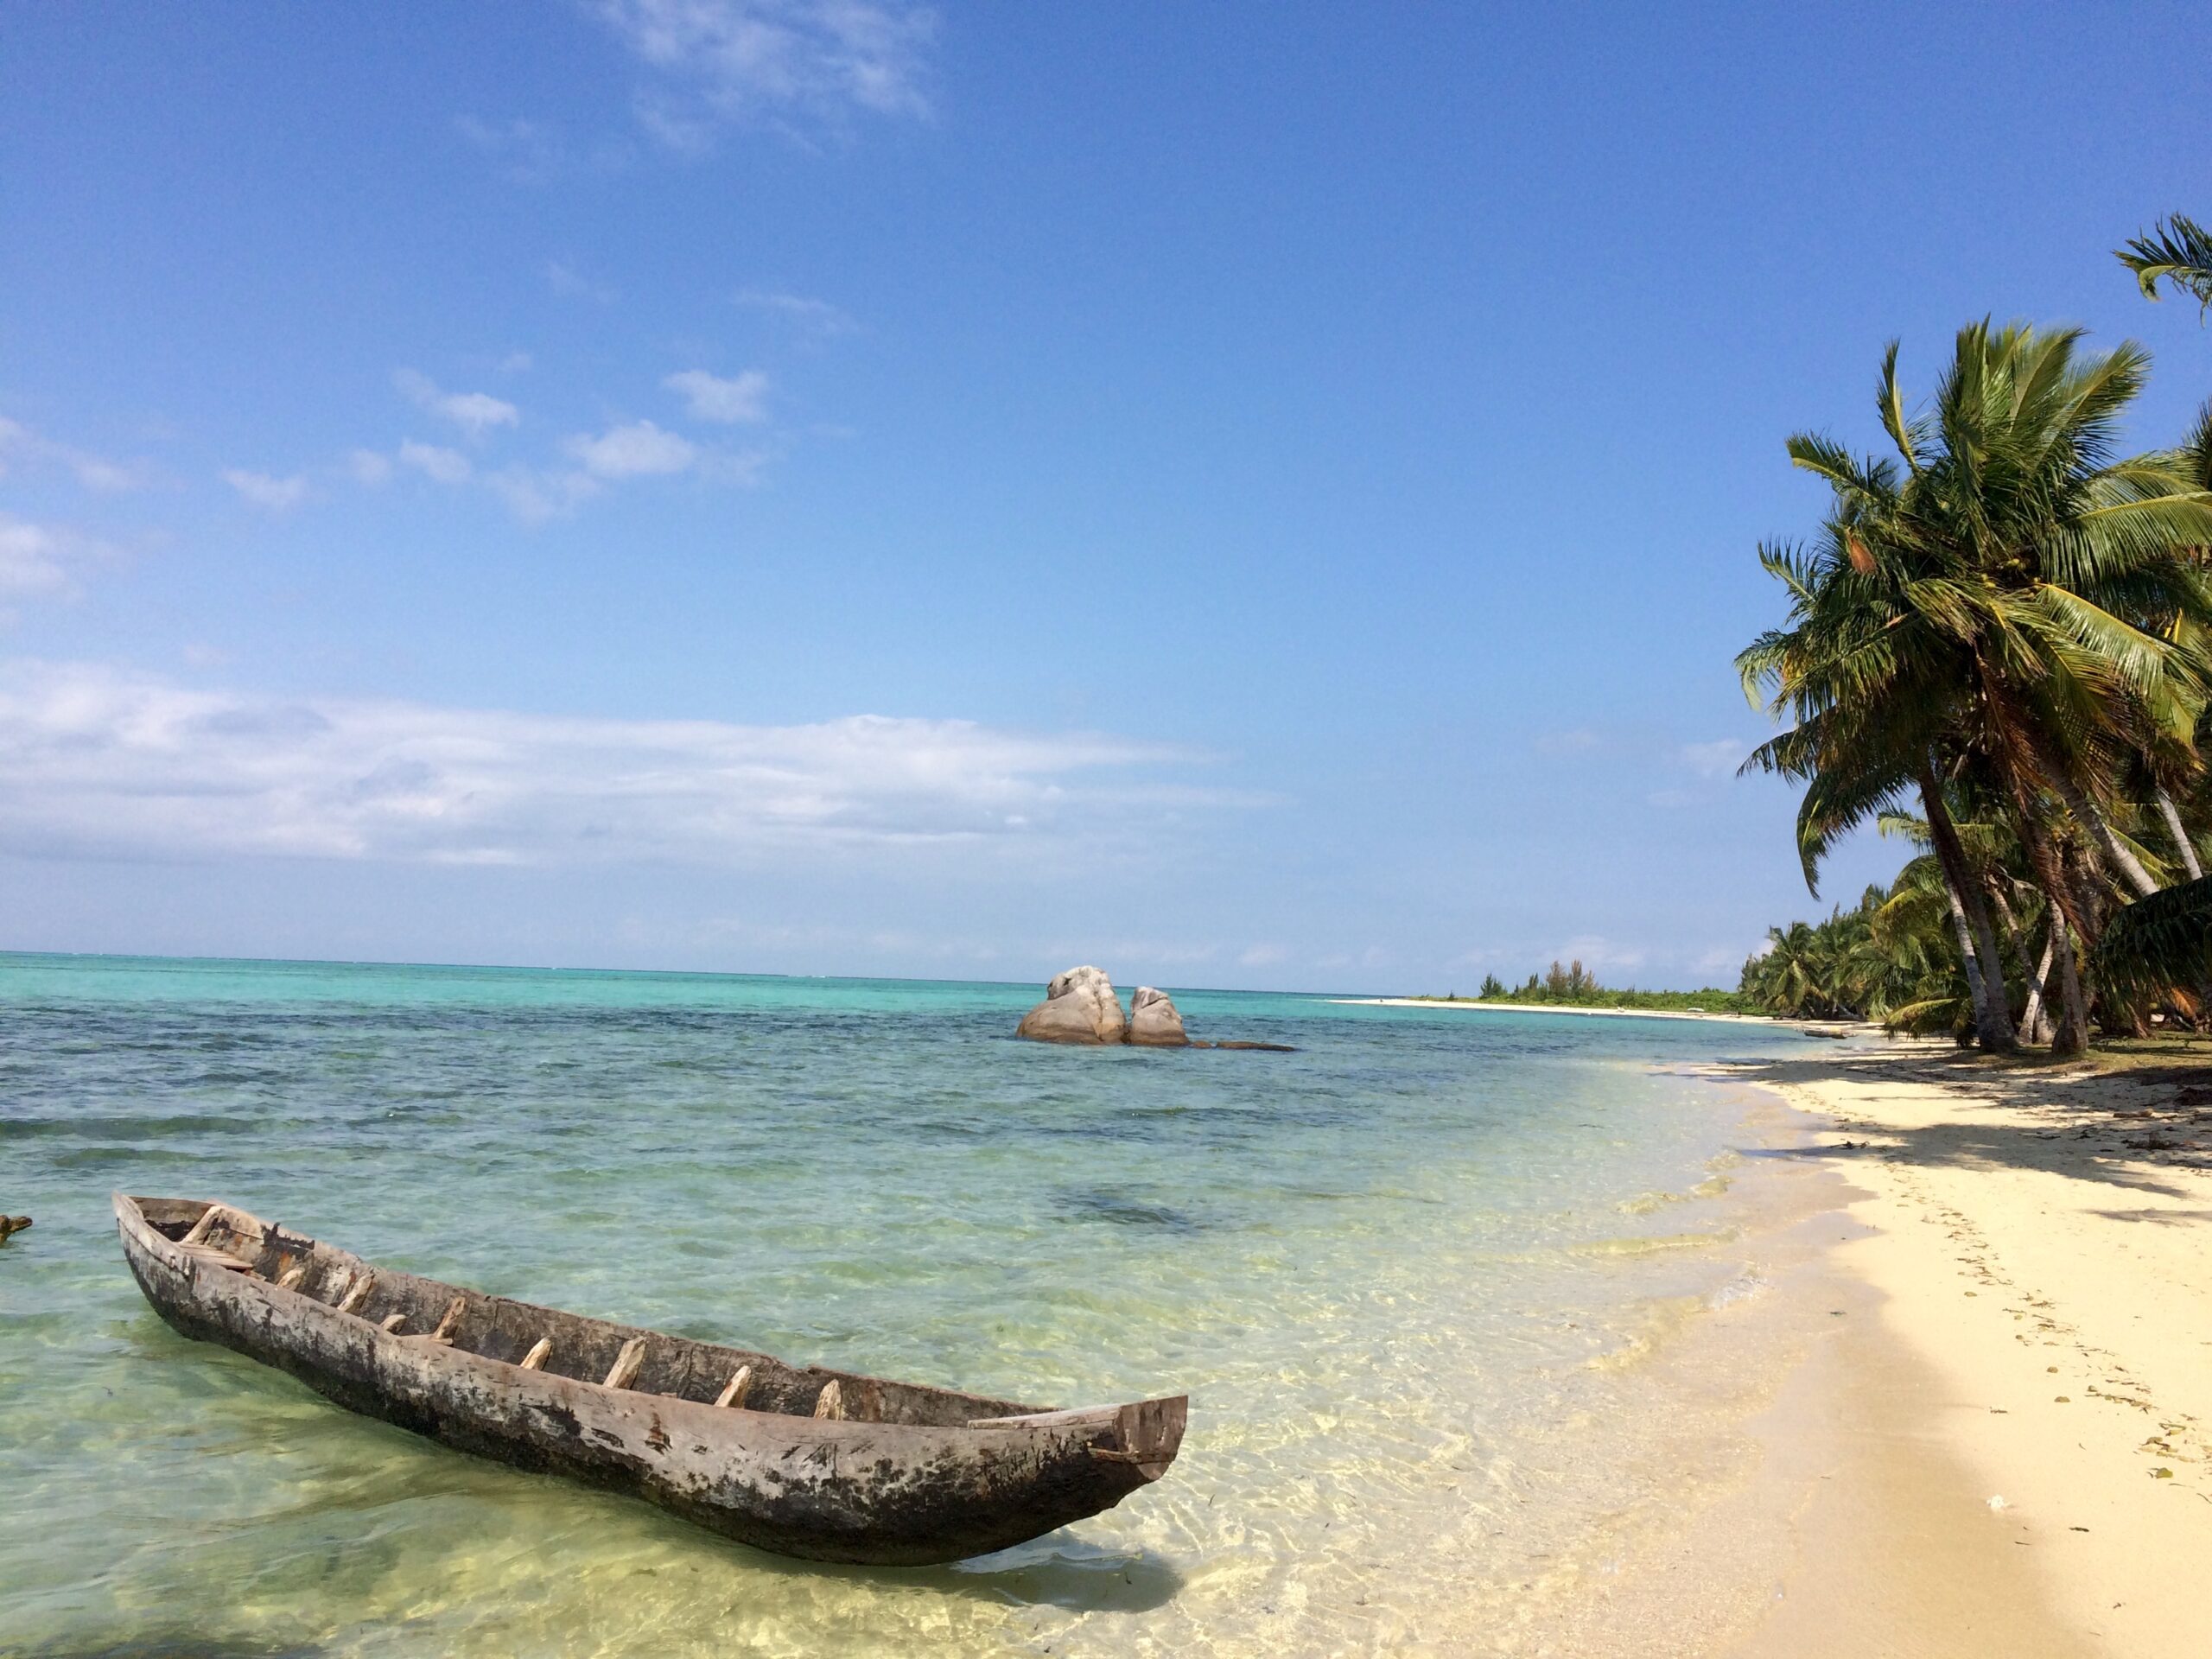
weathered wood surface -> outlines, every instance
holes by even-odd
[[[941,1563],[1003,1548],[1108,1509],[1166,1471],[1179,1451],[1187,1409],[1182,1396],[1071,1412],[781,1362],[769,1356],[598,1321],[383,1268],[225,1205],[117,1195],[114,1204],[125,1259],[149,1303],[174,1328],[280,1368],[340,1404],[479,1455],[632,1493],[756,1548],[809,1559],[883,1564]],[[383,1330],[392,1316],[447,1342]],[[627,1359],[626,1387],[603,1382]],[[188,1233],[207,1253],[181,1248]]]

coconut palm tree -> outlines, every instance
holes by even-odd
[[[2212,675],[2198,644],[2212,633],[2212,588],[2201,550],[2212,541],[2212,498],[2178,453],[2115,459],[2117,417],[2143,385],[2148,358],[2131,342],[2101,358],[2080,352],[2080,333],[1983,324],[1962,330],[1927,416],[1907,415],[1890,346],[1878,386],[1878,411],[1897,456],[1860,461],[1826,437],[1802,434],[1789,443],[1792,461],[1831,485],[1832,508],[1812,551],[1762,550],[1763,563],[1791,590],[1791,626],[1764,633],[1737,659],[1748,696],[1795,724],[1746,762],[1808,781],[1798,822],[1808,878],[1828,842],[1918,789],[1942,871],[1967,919],[1974,948],[1962,953],[1981,1039],[1995,1047],[2010,1042],[2000,958],[1949,827],[1943,785],[1971,770],[2001,790],[2043,890],[2069,924],[2053,931],[2064,997],[2057,1048],[2074,1052],[2088,1042],[2087,1010],[2069,931],[2093,942],[2100,917],[2076,891],[2060,857],[2062,820],[2080,823],[2108,864],[2142,890],[2147,878],[2110,824],[2112,758],[2150,734],[2194,758],[2195,731],[2212,699]]]

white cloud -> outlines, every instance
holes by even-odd
[[[306,499],[309,489],[305,477],[296,474],[282,478],[245,469],[227,469],[221,475],[249,504],[272,513],[283,513],[296,506]]]
[[[483,392],[447,393],[420,372],[406,367],[394,372],[394,385],[420,407],[462,429],[470,437],[480,438],[492,428],[515,425],[519,420],[519,411],[516,405]]]
[[[65,536],[51,528],[0,514],[0,601],[48,595],[67,591],[72,584],[65,562]]]
[[[1140,849],[1172,832],[1149,770],[1191,760],[1186,753],[1106,735],[1027,734],[957,721],[857,716],[796,726],[575,718],[385,702],[280,698],[195,689],[102,665],[0,663],[0,849],[48,856],[191,858],[257,855],[469,864],[737,863],[764,857],[880,858],[935,846],[1065,857],[1071,840]],[[1170,791],[1179,811],[1208,797],[1188,788]]]
[[[500,359],[498,367],[500,372],[512,375],[529,372],[534,365],[534,359],[530,352],[517,350],[509,353]]]
[[[1603,969],[1633,971],[1650,961],[1650,953],[1642,947],[1597,935],[1577,935],[1553,950],[1550,958],[1565,963],[1578,960],[1592,971]]]
[[[546,472],[516,467],[487,475],[485,481],[499,495],[516,518],[528,524],[539,524],[569,512],[603,487],[597,480],[582,472]]]
[[[1686,744],[1680,749],[1680,759],[1696,776],[1717,779],[1732,776],[1750,751],[1750,747],[1737,740],[1718,740],[1713,741]]]
[[[388,480],[392,472],[391,460],[373,449],[356,448],[350,454],[346,461],[347,469],[356,481],[367,486],[375,486]]]
[[[615,426],[599,435],[575,435],[566,441],[563,448],[593,477],[609,480],[645,475],[665,475],[690,468],[699,454],[696,446],[678,435],[666,431],[647,419]]]
[[[546,268],[547,279],[553,291],[562,297],[587,299],[602,304],[612,303],[618,295],[612,287],[589,280],[566,263],[556,260],[549,263]]]
[[[734,378],[722,378],[703,370],[696,369],[671,374],[662,382],[664,387],[683,395],[694,418],[724,423],[757,423],[766,420],[766,398],[771,383],[768,375],[759,370],[747,370]]]
[[[898,0],[599,0],[594,9],[632,53],[666,77],[664,91],[642,103],[639,112],[650,130],[673,149],[697,149],[715,121],[738,119],[837,121],[855,111],[887,115],[927,115],[925,55],[937,28],[933,11]]]
[[[1604,741],[1595,730],[1586,727],[1541,734],[1533,740],[1534,747],[1541,753],[1554,755],[1587,753],[1601,747]]]
[[[741,308],[761,312],[781,320],[804,333],[827,337],[853,333],[859,327],[855,321],[841,308],[820,299],[785,291],[747,288],[733,295],[733,302]]]
[[[556,137],[541,124],[521,118],[491,122],[473,115],[463,114],[454,118],[454,129],[475,148],[507,163],[509,175],[520,182],[543,183],[560,169],[563,160],[562,147]]]
[[[46,437],[18,422],[0,416],[0,476],[5,476],[11,462],[56,465],[73,474],[81,486],[99,493],[121,493],[143,487],[146,481],[143,468],[121,463]]]
[[[397,454],[399,463],[415,468],[438,483],[455,486],[468,480],[474,471],[469,458],[456,450],[410,440],[402,442]]]

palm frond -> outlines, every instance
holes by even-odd
[[[2202,308],[2212,309],[2212,234],[2186,216],[2176,213],[2153,227],[2152,231],[2131,239],[2125,248],[2114,251],[2116,257],[2136,276],[2142,296],[2154,301],[2159,298],[2158,283],[2163,281],[2198,298]]]

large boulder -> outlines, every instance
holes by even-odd
[[[1101,969],[1089,965],[1071,969],[1049,982],[1046,1000],[1027,1012],[1017,1029],[1017,1036],[1042,1041],[1096,1045],[1120,1044],[1128,1040],[1128,1027],[1111,982]]]
[[[1139,987],[1134,995],[1126,1040],[1133,1045],[1160,1046],[1187,1046],[1191,1044],[1181,1017],[1167,993],[1151,987]]]

